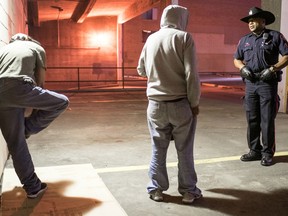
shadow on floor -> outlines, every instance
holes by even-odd
[[[48,189],[45,194],[36,199],[30,199],[26,198],[26,194],[21,187],[16,187],[9,191],[3,192],[2,197],[6,197],[2,202],[2,216],[20,216],[27,215],[31,216],[46,215],[82,215],[87,212],[96,207],[100,207],[102,202],[96,199],[85,198],[81,197],[74,197],[64,196],[65,189],[72,183],[68,181],[62,181],[54,183],[48,183]]]
[[[288,211],[288,189],[282,189],[271,191],[267,188],[267,193],[263,193],[259,192],[233,189],[217,188],[207,190],[207,191],[218,194],[217,197],[205,196],[199,200],[195,200],[190,206],[193,208],[204,208],[208,209],[212,211],[218,212],[229,215],[256,215],[269,215],[286,216]],[[176,204],[183,205],[181,196],[173,196],[164,194],[164,199],[166,203],[172,203]]]

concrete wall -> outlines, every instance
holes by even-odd
[[[247,15],[250,8],[254,6],[260,6],[261,2],[260,0],[244,0],[240,1],[222,0],[179,0],[177,4],[187,7],[190,13],[189,25],[187,30],[193,34],[197,49],[198,63],[199,72],[232,72],[237,71],[233,64],[233,56],[238,42],[241,37],[249,32],[247,24],[240,21],[241,18]],[[124,58],[125,66],[133,66],[137,65],[139,56],[144,43],[142,43],[142,30],[158,31],[161,14],[160,9],[156,20],[145,20],[140,16],[124,24]]]
[[[61,20],[59,23],[59,45],[58,42],[58,26],[56,21],[42,22],[40,28],[34,27],[29,29],[30,31],[30,35],[40,41],[47,53],[47,62],[48,66],[73,66],[90,67],[96,64],[103,66],[116,66],[117,46],[116,47],[117,25],[117,17],[98,17],[94,18],[87,18],[82,24],[77,24],[69,20]]]
[[[93,18],[87,18],[84,23],[78,24],[69,20],[51,21],[43,22],[40,27],[30,27],[29,30],[31,36],[40,41],[46,51],[48,67],[89,67],[86,69],[81,69],[80,74],[80,80],[116,80],[117,76],[116,69],[99,69],[99,67],[117,67],[117,17],[97,17]],[[78,73],[77,69],[48,69],[47,72],[46,80],[65,80],[76,81],[78,78]],[[65,89],[71,89],[75,88],[76,82],[74,83],[63,83],[60,88]],[[97,86],[105,85],[105,82],[86,82],[88,83],[81,83],[86,86],[90,85]],[[57,86],[45,86],[48,88],[59,89]]]
[[[117,56],[117,17],[96,17],[87,19],[81,24],[76,24],[68,20],[64,20],[57,23],[57,20],[48,22],[41,23],[41,27],[29,29],[31,35],[42,43],[47,53],[47,59],[48,67],[54,66],[59,67],[75,66],[96,67],[117,66],[117,61],[122,61]],[[179,0],[178,3],[188,8],[191,14],[188,29],[194,36],[197,48],[199,66],[198,67],[200,72],[232,72],[236,71],[233,64],[233,54],[240,37],[249,32],[246,24],[238,20],[247,15],[249,8],[253,6],[260,6],[261,0],[244,0],[240,1],[222,0]],[[123,39],[121,48],[123,56],[123,64],[119,63],[125,67],[136,67],[140,53],[144,44],[142,41],[142,30],[158,31],[161,14],[161,10],[158,8],[153,20],[146,20],[139,16],[127,22],[121,26],[122,37]],[[96,69],[83,71],[83,69],[80,74],[83,79],[98,79],[105,80],[121,78],[117,76],[116,70],[103,70]],[[47,80],[54,80],[56,79],[77,80],[77,71],[71,69],[69,70],[47,70]],[[99,33],[108,33],[109,42],[100,42],[93,44],[90,39],[94,32],[96,36]],[[135,69],[130,70],[125,70],[126,75],[138,76]]]
[[[27,0],[1,0],[0,3],[0,47],[3,46],[8,43],[12,35],[18,32],[27,33],[28,31],[28,26],[26,25],[27,15],[27,11],[26,7],[27,3]]]
[[[26,8],[27,2],[26,0],[1,0],[0,3],[0,47],[1,47],[9,43],[9,41],[12,35],[18,32],[27,33],[28,29],[27,28],[26,22],[27,18]],[[8,156],[8,152],[6,144],[0,129],[0,179],[4,168],[5,163]],[[1,189],[0,191],[0,196],[1,194]]]

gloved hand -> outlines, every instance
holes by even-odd
[[[260,80],[264,81],[273,80],[271,79],[276,79],[276,75],[277,76],[275,72],[274,72],[268,68],[263,70],[262,69],[260,76]]]
[[[248,67],[245,66],[241,68],[240,71],[240,75],[241,77],[246,79],[252,81],[254,77],[252,72],[250,71]]]

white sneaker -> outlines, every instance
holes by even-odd
[[[186,204],[190,204],[194,202],[194,200],[198,199],[202,197],[202,194],[198,195],[199,194],[194,194],[187,192],[185,192],[183,196],[182,202]]]

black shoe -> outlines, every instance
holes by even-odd
[[[27,194],[27,198],[34,199],[38,197],[38,196],[42,194],[46,191],[48,187],[46,183],[41,183],[41,187],[39,191],[38,189],[38,191]]]
[[[263,156],[261,160],[261,165],[264,166],[268,166],[272,165],[273,159],[272,161],[272,156],[269,156],[265,155],[267,156]]]
[[[258,154],[252,151],[250,151],[250,152],[241,156],[240,160],[245,162],[248,161],[252,161],[261,160],[262,157],[261,154]]]
[[[150,199],[151,199],[157,202],[162,202],[163,200],[163,196],[162,191],[158,190],[153,190],[155,191],[152,191],[148,194],[150,194]]]

